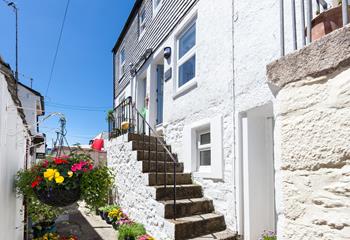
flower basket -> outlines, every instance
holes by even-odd
[[[80,187],[76,187],[78,188],[70,189],[61,188],[39,189],[34,189],[34,191],[38,199],[42,202],[48,205],[56,207],[65,207],[73,204],[79,200],[81,195],[81,192]]]
[[[41,222],[43,223],[38,223],[36,224],[32,227],[33,231],[33,237],[35,238],[39,238],[43,236],[48,233],[52,233],[56,232],[56,229],[55,222]]]

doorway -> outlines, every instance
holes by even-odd
[[[242,202],[242,218],[241,216],[243,235],[245,240],[258,240],[265,230],[272,231],[276,230],[275,190],[275,179],[273,143],[273,130],[274,124],[272,103],[244,112],[240,118],[240,146],[241,152],[240,163],[241,189],[240,199]]]
[[[157,95],[156,98],[157,105],[157,109],[156,124],[159,125],[163,123],[163,105],[164,87],[164,65],[162,64],[158,64],[156,70],[157,87],[156,91]]]

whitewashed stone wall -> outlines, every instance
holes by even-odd
[[[281,89],[277,93],[275,109],[276,113],[275,144],[277,169],[280,186],[277,199],[278,223],[278,238],[283,240],[310,239],[328,240],[333,239],[341,240],[350,239],[350,112],[350,68],[349,64],[350,54],[350,27],[345,27],[312,44],[304,49],[275,62],[268,66],[269,83]]]
[[[108,164],[112,169],[116,176],[115,181],[116,200],[126,214],[134,221],[144,224],[148,233],[160,240],[172,239],[171,230],[167,226],[166,221],[158,212],[161,207],[161,203],[158,203],[155,199],[155,190],[151,187],[147,187],[147,175],[142,173],[142,162],[137,160],[136,152],[132,150],[131,143],[126,142],[126,136],[122,136],[118,138],[110,141],[107,146],[107,154]]]

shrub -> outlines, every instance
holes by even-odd
[[[131,237],[136,238],[145,234],[146,234],[146,231],[143,225],[141,224],[133,223],[135,224],[125,224],[120,226],[119,231],[119,235],[118,240],[123,240],[127,237]]]

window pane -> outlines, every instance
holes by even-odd
[[[211,150],[207,150],[203,151],[200,151],[200,166],[210,166],[211,164]]]
[[[121,61],[120,65],[121,63],[122,65],[125,60],[125,49],[122,49],[120,53],[120,63]]]
[[[158,8],[156,7],[160,4],[161,0],[154,0],[154,8]]]
[[[195,77],[195,73],[196,69],[195,64],[196,60],[196,56],[195,55],[192,57],[180,66],[179,71],[179,86],[177,87],[180,87]]]
[[[195,46],[196,42],[196,24],[193,24],[182,36],[179,40],[179,59],[183,56],[191,49]]]
[[[200,135],[200,143],[201,145],[210,144],[210,133],[208,133]]]
[[[145,21],[146,17],[146,13],[145,9],[143,9],[140,14],[140,23],[143,23]]]

